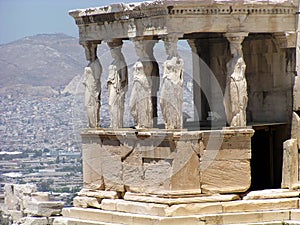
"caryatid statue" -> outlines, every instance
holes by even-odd
[[[247,88],[247,84],[245,74],[246,65],[243,58],[242,47],[241,43],[245,37],[227,37],[230,42],[230,50],[233,57],[226,65],[227,67],[227,72],[226,85],[223,102],[224,104],[228,125],[235,127],[242,126],[246,126],[246,109],[248,101]]]
[[[183,60],[178,56],[177,49],[177,44],[178,38],[175,34],[173,35],[168,35],[164,40],[166,52],[168,57],[163,66],[163,78],[161,92],[160,104],[162,112],[163,117],[165,122],[165,129],[181,129],[183,126],[182,118],[183,94]]]
[[[136,50],[136,53],[139,58],[135,64],[133,68],[133,84],[132,91],[130,99],[130,112],[134,119],[135,127],[138,128],[153,128],[153,122],[152,118],[153,116],[151,95],[152,93],[152,76],[151,78],[152,73],[153,65],[149,57],[146,52],[146,41],[141,39],[135,39],[134,42]]]
[[[121,50],[123,42],[121,41],[116,41],[108,42],[113,60],[112,64],[109,67],[109,73],[107,82],[109,102],[110,112],[110,128],[119,128],[123,127],[124,104],[125,100],[125,95],[128,89],[128,71],[126,62]]]
[[[83,83],[85,87],[85,104],[87,112],[88,126],[90,128],[95,128],[100,126],[100,111],[101,101],[100,103],[101,97],[101,80],[102,68],[99,60],[97,56],[97,44],[93,43],[89,43],[84,46],[85,48],[86,59],[90,62],[87,67],[85,67]]]

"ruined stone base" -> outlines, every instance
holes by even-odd
[[[251,183],[251,170],[250,166],[251,152],[251,138],[254,131],[248,128],[235,128],[231,129],[200,131],[191,131],[179,130],[175,131],[152,129],[145,130],[125,129],[114,130],[110,129],[89,129],[82,132],[83,183],[85,189],[92,191],[115,191],[122,195],[127,192],[157,194],[169,192],[171,196],[176,192],[181,195],[190,194],[203,194],[220,193],[225,194],[246,192]],[[83,198],[78,198],[78,204]],[[94,204],[90,198],[90,204]],[[88,195],[83,196],[93,197]]]
[[[63,209],[63,217],[59,217],[54,220],[54,225],[90,225],[95,224],[102,225],[107,224],[115,225],[119,224],[130,225],[174,225],[178,224],[191,225],[240,224],[300,224],[300,220],[299,197],[300,191],[290,191],[286,189],[280,189],[276,190],[252,191],[242,198],[236,194],[224,195],[197,196],[180,198],[168,198],[155,196],[130,193],[126,193],[123,199],[103,199],[100,205],[101,209],[76,207]]]

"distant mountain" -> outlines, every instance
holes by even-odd
[[[28,95],[42,95],[44,89],[47,96],[53,93],[46,87],[50,87],[55,90],[59,90],[63,94],[69,93],[73,95],[78,94],[83,92],[82,79],[84,68],[88,63],[85,58],[84,51],[77,38],[71,37],[64,34],[41,34],[29,37],[26,37],[11,43],[0,45],[0,95],[6,95],[11,93],[18,84],[17,92],[21,94],[20,87],[28,90],[21,92]],[[108,68],[111,63],[112,59],[109,49],[104,42],[98,49],[98,56],[101,62],[103,68],[102,79],[102,90],[106,89],[106,83],[108,72]],[[191,82],[192,76],[192,64],[190,47],[184,42],[178,44],[179,55],[183,58],[185,67],[185,82]],[[133,42],[129,41],[125,41],[122,50],[129,69],[129,79],[131,85],[132,83],[132,66],[137,60]],[[162,76],[162,66],[167,57],[164,48],[163,42],[160,42],[155,45],[154,51],[154,55],[160,67],[161,78]],[[43,86],[39,89],[33,87]]]
[[[79,39],[62,34],[43,34],[24,38],[8,44],[0,45],[0,88],[18,84],[37,86],[50,86],[54,88],[65,86],[72,80],[74,76],[81,74],[86,62],[84,55],[84,49],[78,44],[78,40]]]
[[[41,102],[37,103],[35,100],[33,104],[44,104],[44,97],[50,98],[52,102],[63,101],[52,107],[55,108],[65,105],[66,110],[72,108],[72,118],[77,121],[83,121],[81,115],[85,116],[84,99],[84,88],[82,83],[84,68],[88,63],[85,58],[83,47],[79,45],[79,39],[62,34],[42,34],[34,36],[27,37],[8,44],[0,45],[0,98],[3,97],[9,101],[18,102],[13,100],[26,99],[25,103],[31,99],[41,98]],[[184,62],[184,97],[183,110],[193,117],[193,106],[192,102],[193,96],[192,90],[193,82],[193,77],[192,54],[190,48],[185,41],[180,41],[178,45],[178,51]],[[109,126],[109,112],[107,86],[108,69],[112,59],[108,46],[104,43],[99,46],[97,53],[102,65],[103,71],[101,78],[102,93],[101,94],[101,126],[105,127]],[[125,100],[125,113],[124,118],[126,126],[132,126],[132,119],[129,111],[129,102],[133,80],[133,65],[137,62],[137,58],[134,45],[132,41],[124,41],[122,50],[128,67],[129,81],[129,85]],[[159,65],[161,82],[162,84],[163,65],[167,57],[163,42],[159,41],[154,48],[154,55]],[[7,112],[7,101],[5,105],[0,106],[0,111]],[[159,110],[159,123],[163,123],[161,113]],[[70,114],[68,113],[61,118],[69,118]],[[72,101],[72,107],[68,104]],[[20,114],[20,119],[24,116]]]

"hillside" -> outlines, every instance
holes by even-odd
[[[88,63],[85,58],[83,47],[79,45],[77,38],[71,37],[64,34],[40,34],[38,35],[24,38],[8,44],[0,45],[0,89],[4,87],[12,87],[17,84],[23,85],[40,86],[49,86],[57,90],[63,90],[72,80],[76,76],[81,76],[84,70],[84,66]],[[103,68],[102,80],[102,84],[105,88],[106,84],[107,70],[112,60],[109,49],[106,44],[101,44],[97,51]],[[178,46],[180,56],[184,59],[185,66],[186,80],[192,76],[190,54],[190,48],[184,43]],[[129,66],[129,74],[131,74],[132,65],[137,61],[133,43],[129,41],[124,43],[123,50],[126,61]],[[162,70],[162,65],[166,58],[166,56],[163,44],[160,42],[154,47],[154,54]],[[73,80],[72,87],[76,87]],[[71,94],[73,91],[68,86]]]
[[[22,84],[36,86],[49,86],[56,88],[67,85],[71,81],[73,77],[81,73],[86,62],[83,48],[78,43],[78,39],[61,34],[43,34],[35,36],[27,37],[8,44],[0,45],[0,88],[18,84]]]

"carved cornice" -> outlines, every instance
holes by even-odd
[[[78,10],[70,11],[69,14],[74,17],[77,25],[80,25],[94,23],[100,23],[126,20],[137,19],[161,16],[176,15],[185,15],[189,16],[194,15],[194,16],[201,15],[232,15],[236,14],[255,15],[270,15],[287,14],[285,15],[294,14],[297,12],[297,8],[291,5],[256,4],[234,4],[230,3],[226,4],[209,4],[205,5],[202,3],[190,5],[182,3],[176,4],[165,3],[162,1],[156,1],[148,4],[144,3],[138,4],[121,4],[117,10],[113,10],[108,7],[97,8],[93,9]]]
[[[175,7],[171,10],[169,12],[170,15],[221,15],[228,14],[226,15],[233,14],[248,14],[246,15],[255,14],[295,14],[297,10],[293,7],[289,6],[246,6],[248,5],[242,6],[232,6],[228,5],[230,6],[212,6],[190,7]]]
[[[80,25],[94,23],[101,23],[118,21],[136,19],[146,18],[158,16],[163,16],[168,15],[168,12],[166,8],[162,8],[164,9],[153,9],[138,11],[139,10],[130,11],[115,13],[110,13],[94,15],[85,15],[87,16],[74,17],[77,25]]]
[[[252,33],[267,33],[291,31],[296,27],[296,13],[298,9],[295,5],[288,3],[281,4],[271,0],[262,0],[258,1],[248,0],[246,4],[244,1],[226,0],[181,1],[177,0],[158,0],[153,2],[149,2],[129,4],[117,4],[105,7],[77,10],[71,11],[70,15],[74,17],[79,28],[80,42],[88,40],[109,40],[115,38],[124,39],[133,38],[139,36],[155,36],[160,39],[165,35],[176,32],[189,35],[203,33],[214,33],[237,32],[244,31]]]

